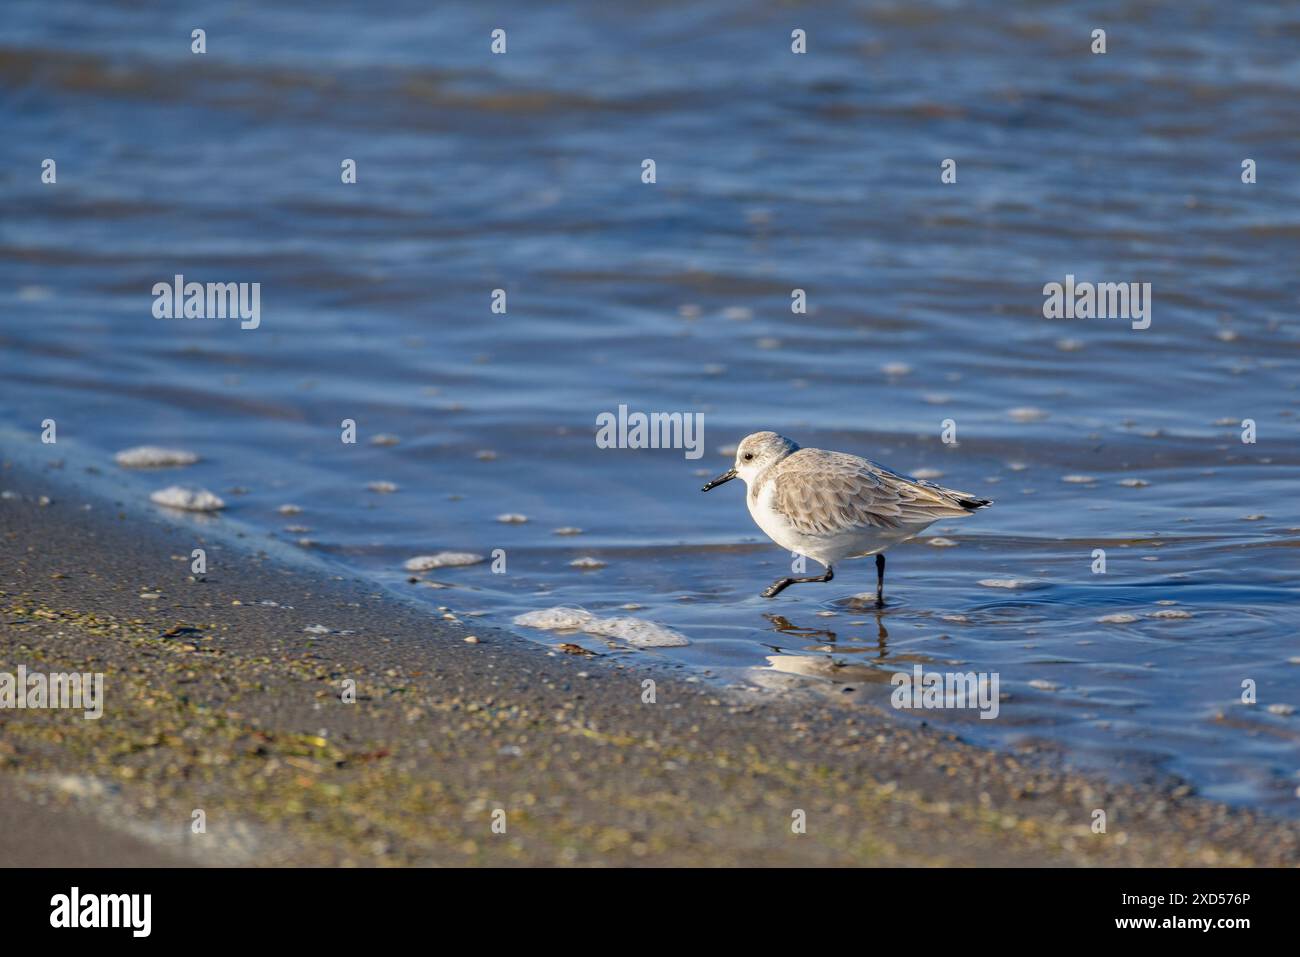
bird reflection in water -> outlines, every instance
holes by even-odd
[[[784,616],[770,613],[766,613],[763,617],[770,621],[773,631],[799,639],[803,642],[811,641],[820,643],[818,647],[809,648],[805,647],[801,650],[835,651],[846,653],[864,654],[871,650],[868,644],[856,644],[844,645],[838,644],[837,632],[825,629],[796,625]],[[884,624],[884,614],[877,611],[874,615],[876,621],[877,633],[876,642],[877,658],[884,659],[888,653],[888,632]],[[782,652],[782,646],[774,644],[767,644],[773,651]]]

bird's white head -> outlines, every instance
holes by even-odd
[[[763,431],[746,436],[737,447],[735,463],[731,469],[706,484],[702,490],[707,491],[734,478],[740,477],[748,485],[769,468],[800,448],[791,440],[772,431]]]

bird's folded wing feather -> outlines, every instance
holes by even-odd
[[[945,517],[966,516],[970,511],[958,502],[965,495],[930,483],[909,479],[857,456],[805,448],[781,462],[775,479],[774,506],[800,531],[806,533],[830,533],[854,528],[871,527],[891,529],[909,525],[924,525]]]

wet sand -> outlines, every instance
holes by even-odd
[[[202,581],[188,574],[195,530],[134,506],[96,498],[58,470],[32,470],[4,463],[0,486],[16,494],[0,502],[0,670],[103,671],[105,716],[90,722],[74,711],[0,711],[0,861],[7,865],[367,865],[562,864],[595,865],[1289,865],[1298,861],[1295,824],[1199,799],[1183,788],[1114,785],[963,744],[950,735],[801,693],[740,694],[618,659],[569,655],[511,635],[432,615],[359,579],[294,568],[214,540],[204,541],[210,569]],[[1107,811],[1107,833],[1090,830],[1096,807]],[[339,701],[345,679],[356,681],[356,704]],[[657,681],[655,704],[641,702],[646,678]],[[206,834],[190,831],[195,809],[206,814]],[[792,833],[794,811],[806,812],[806,833]],[[497,809],[505,811],[505,834],[491,829]],[[318,624],[332,631],[318,637],[303,630]]]

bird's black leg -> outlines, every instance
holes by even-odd
[[[760,596],[767,598],[773,598],[790,585],[798,583],[827,582],[833,580],[833,569],[827,564],[824,575],[820,576],[801,578],[787,578],[778,580],[768,587]]]
[[[883,590],[883,584],[886,560],[883,553],[877,553],[876,558],[876,564],[878,580],[876,601],[877,607],[884,607]]]

